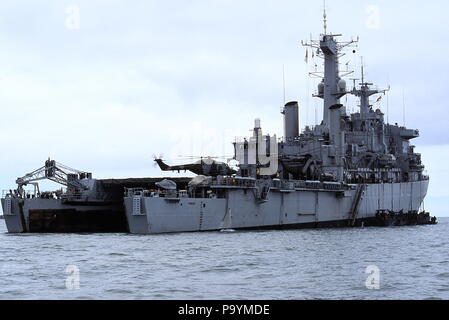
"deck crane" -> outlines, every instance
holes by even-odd
[[[39,187],[37,181],[43,180],[47,179],[67,187],[68,191],[71,190],[75,191],[89,189],[79,181],[86,178],[91,179],[92,175],[91,173],[80,171],[69,167],[49,158],[42,167],[31,172],[22,177],[15,179],[18,186],[17,190],[19,194],[23,194],[23,187],[29,184],[34,185],[36,191],[39,193]]]

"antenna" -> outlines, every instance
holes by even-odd
[[[363,57],[361,57],[361,70],[362,84],[366,83],[364,81],[364,68],[363,61]]]
[[[389,96],[387,92],[386,97],[387,101],[386,105],[387,103],[386,109],[387,107],[387,125],[389,122]]]
[[[306,127],[309,123],[309,119],[310,97],[310,84],[311,80],[310,78],[306,73],[306,79],[307,85],[306,90],[307,88],[306,99],[306,109],[305,107],[306,119],[305,123]]]
[[[324,0],[324,6],[323,17],[324,31],[324,35],[328,34],[327,33],[327,21],[326,6],[326,0]]]
[[[285,78],[285,66],[283,63],[283,92],[284,106],[286,102],[286,93]]]
[[[403,125],[405,128],[406,123],[405,125],[405,98],[404,87],[402,91],[403,99]]]
[[[387,121],[387,125],[389,122],[389,97],[388,93],[384,94],[386,95],[386,100],[387,98],[386,105],[387,103],[386,107],[387,115],[386,119]],[[390,91],[390,86],[389,75],[387,75],[388,91]]]

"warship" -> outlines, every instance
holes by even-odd
[[[339,41],[340,34],[326,33],[326,15],[324,15],[324,32],[318,40],[301,43],[324,61],[324,72],[318,73],[322,78],[314,97],[323,101],[323,118],[321,123],[313,127],[307,126],[300,133],[299,114],[299,104],[294,100],[283,105],[284,135],[279,141],[276,136],[263,135],[259,119],[256,119],[252,136],[234,141],[234,159],[239,163],[236,172],[225,164],[210,159],[189,165],[169,166],[160,159],[155,159],[162,170],[189,170],[198,175],[183,188],[167,178],[155,189],[129,188],[125,190],[124,204],[130,233],[145,234],[222,230],[280,229],[295,228],[420,225],[437,223],[436,218],[420,209],[428,189],[429,178],[425,173],[420,154],[415,152],[410,140],[419,137],[420,131],[386,123],[382,111],[370,104],[370,97],[377,94],[385,94],[385,90],[380,90],[364,79],[362,66],[362,79],[349,90],[343,77],[349,73],[339,71],[339,60],[345,49],[355,46],[358,40]],[[349,114],[339,99],[348,94],[356,96],[360,103],[358,112]],[[222,168],[211,171],[211,167]]]
[[[347,48],[355,46],[357,41],[339,41],[341,35],[328,33],[324,15],[324,30],[319,39],[302,43],[324,62],[324,72],[315,74],[322,78],[314,98],[323,100],[323,119],[319,125],[307,126],[300,132],[298,101],[287,102],[282,108],[284,132],[282,138],[263,134],[260,120],[256,119],[252,136],[234,141],[234,159],[238,164],[236,168],[207,156],[194,163],[170,166],[161,159],[154,159],[162,171],[192,171],[195,177],[166,178],[93,179],[91,173],[72,169],[49,158],[42,167],[16,180],[17,189],[4,191],[1,202],[8,232],[127,232],[139,234],[247,229],[271,229],[337,227],[418,225],[437,223],[436,218],[421,209],[429,184],[429,178],[425,173],[420,154],[416,153],[410,141],[420,135],[418,130],[385,122],[383,111],[370,104],[370,96],[386,93],[364,79],[363,72],[361,81],[348,90],[344,78],[349,72],[339,70],[339,59]],[[348,113],[340,99],[346,95],[355,95],[360,102],[358,112]],[[40,192],[38,181],[47,179],[60,184],[65,188],[52,192]],[[24,190],[27,185],[34,186],[34,190]]]

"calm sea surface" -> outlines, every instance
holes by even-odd
[[[4,220],[0,220],[0,299],[359,299],[449,299],[449,218],[439,218],[439,225],[414,227],[301,230],[278,231],[190,233],[146,236],[123,234],[7,234]],[[365,271],[368,266],[376,266],[379,270],[380,284],[378,289],[367,289],[365,282],[370,275]],[[79,290],[77,283],[77,270],[79,270]]]

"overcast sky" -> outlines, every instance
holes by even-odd
[[[166,161],[175,162],[177,156],[202,155],[232,155],[232,139],[248,135],[255,118],[260,118],[265,132],[282,136],[281,106],[284,102],[282,72],[285,65],[286,100],[299,100],[302,126],[320,121],[322,112],[321,101],[311,97],[318,82],[307,75],[320,60],[305,62],[305,50],[299,41],[318,37],[323,30],[322,14],[323,6],[320,1],[209,0],[197,1],[146,1],[13,0],[0,3],[0,189],[14,188],[14,179],[41,166],[48,156],[72,167],[88,171],[101,178],[163,175],[152,163],[152,154],[163,154]],[[350,51],[341,59],[342,68],[357,71],[346,80],[360,76],[360,62],[363,55],[367,79],[384,88],[391,86],[391,91],[377,105],[387,114],[390,122],[404,123],[403,102],[405,100],[405,122],[408,127],[420,129],[421,137],[413,141],[424,160],[432,180],[425,207],[439,215],[449,215],[448,167],[445,163],[449,156],[448,101],[449,48],[447,14],[449,7],[446,1],[367,1],[327,0],[328,31],[343,34],[343,39],[361,38],[355,55]],[[350,97],[341,99],[350,111],[357,108],[356,101]]]

